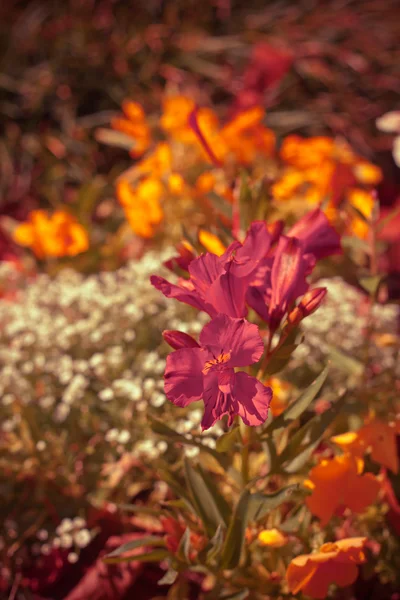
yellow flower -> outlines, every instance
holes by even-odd
[[[350,205],[355,207],[365,218],[368,222],[371,218],[373,209],[375,202],[375,198],[372,192],[358,188],[351,188],[347,194],[347,199]],[[368,223],[361,217],[357,215],[352,215],[351,217],[350,228],[355,235],[360,238],[366,238],[370,229]]]
[[[37,210],[30,213],[27,221],[16,228],[13,234],[13,239],[19,244],[31,248],[38,258],[70,256],[74,256],[87,250],[89,245],[87,232],[73,216],[66,212],[61,210],[55,211],[50,217],[44,210]]]
[[[360,162],[354,166],[354,171],[355,175],[359,182],[368,185],[377,185],[382,179],[382,172],[380,168],[370,163],[366,162]]]
[[[169,176],[168,181],[168,188],[170,192],[177,195],[182,193],[184,191],[185,185],[184,181],[181,175],[176,173],[173,173]]]
[[[158,179],[148,178],[142,181],[134,188],[125,180],[121,180],[117,185],[117,196],[123,208],[128,221],[133,231],[139,236],[145,238],[150,238],[154,236],[156,231],[156,227],[160,224],[163,218],[163,213],[160,202],[164,191],[162,184]]]
[[[276,528],[271,528],[273,529],[264,530],[260,532],[258,536],[258,540],[261,545],[275,548],[279,548],[283,546],[287,543],[287,537],[283,534]]]
[[[225,252],[226,248],[217,236],[203,229],[200,229],[199,234],[199,241],[206,250],[218,256],[220,256]]]
[[[310,554],[298,556],[291,561],[286,575],[290,591],[295,594],[301,591],[312,598],[323,599],[327,598],[329,586],[334,583],[341,587],[346,587],[354,583],[358,576],[357,565],[367,562],[364,550],[367,539],[359,536],[359,538],[348,538],[332,543],[323,544],[317,552]]]

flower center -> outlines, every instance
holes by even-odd
[[[213,367],[217,367],[225,363],[229,360],[231,356],[230,352],[226,352],[228,353],[222,353],[212,360],[206,361],[203,370],[203,374],[207,374]]]

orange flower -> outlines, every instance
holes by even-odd
[[[286,137],[281,146],[280,154],[283,160],[287,163],[302,170],[313,167],[317,167],[328,158],[331,159],[334,149],[335,143],[333,139],[326,137],[322,137],[302,138],[296,135],[291,135]]]
[[[263,384],[272,388],[273,394],[270,406],[274,418],[283,412],[287,405],[290,387],[290,384],[286,382],[275,377],[271,377]]]
[[[305,594],[318,599],[323,599],[327,597],[329,586],[334,583],[340,587],[346,587],[354,583],[359,575],[357,565],[367,562],[364,550],[367,539],[359,536],[359,538],[348,538],[332,543],[323,544],[317,552],[311,554],[298,556],[292,560],[288,568],[286,575],[290,591],[296,595],[300,590]]]
[[[273,529],[264,530],[260,532],[258,536],[258,540],[261,545],[275,548],[279,548],[287,544],[287,537],[283,534],[276,528],[271,528]]]
[[[155,149],[140,162],[137,167],[141,173],[151,176],[151,177],[160,179],[165,175],[171,173],[172,167],[172,154],[170,146],[165,141],[156,145]]]
[[[130,225],[134,232],[139,236],[145,238],[152,238],[155,234],[156,227],[163,220],[163,212],[160,203],[164,190],[162,185],[158,179],[148,178],[142,181],[134,188],[125,180],[121,180],[117,185],[117,196],[124,209],[125,214]]]
[[[362,475],[363,461],[347,453],[329,460],[325,459],[310,471],[309,480],[306,481],[306,486],[312,489],[312,494],[305,500],[310,511],[319,518],[322,527],[327,524],[338,508],[344,506],[356,513],[361,513],[368,506],[375,501],[380,488],[379,482],[373,474],[369,473]]]
[[[61,210],[55,211],[50,217],[44,210],[35,210],[30,213],[27,222],[23,223],[16,228],[13,234],[13,239],[19,244],[31,248],[38,258],[70,256],[74,256],[87,250],[89,245],[88,236],[86,231],[73,216],[66,212]]]
[[[356,177],[359,182],[368,185],[376,185],[381,182],[382,176],[382,172],[380,168],[370,163],[366,162],[360,162],[354,166],[354,172]]]
[[[379,464],[391,470],[392,472],[397,474],[399,470],[399,459],[397,451],[397,442],[396,438],[400,431],[400,427],[399,423],[394,424],[390,423],[386,423],[378,419],[373,419],[356,432],[349,432],[341,435],[335,436],[332,439],[339,447],[357,457],[362,457],[366,452],[370,451],[372,459]]]
[[[352,215],[350,227],[352,231],[357,237],[364,238],[367,236],[370,229],[368,222],[371,218],[374,205],[376,200],[372,192],[358,188],[351,188],[347,194],[347,199],[351,206],[355,207],[365,218],[366,220],[357,215]]]
[[[122,103],[122,108],[126,118],[117,117],[111,120],[111,124],[112,128],[125,134],[134,139],[134,145],[130,152],[133,157],[141,156],[149,147],[151,142],[151,133],[149,125],[147,123],[144,111],[140,104],[127,100]]]
[[[189,124],[189,116],[196,109],[196,104],[192,99],[182,95],[167,97],[163,103],[163,112],[160,121],[161,127],[174,139],[183,143],[199,145],[198,137]],[[207,140],[215,135],[218,129],[218,120],[215,114],[211,109],[203,107],[196,110],[196,118],[201,131]]]
[[[254,107],[240,113],[224,126],[221,132],[221,136],[225,143],[229,152],[233,154],[235,158],[238,162],[246,164],[250,163],[256,158],[257,154],[266,155],[270,155],[273,151],[275,147],[275,136],[273,132],[261,124],[265,112],[262,107]]]

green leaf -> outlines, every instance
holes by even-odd
[[[172,568],[169,568],[165,573],[162,578],[158,581],[158,585],[171,585],[176,581],[178,574],[178,572]]]
[[[205,528],[209,535],[213,535],[219,524],[224,522],[224,517],[220,512],[217,504],[210,490],[201,474],[191,466],[190,462],[186,458],[184,464],[186,481],[192,497],[194,508],[204,524]]]
[[[359,377],[364,373],[364,367],[363,363],[353,357],[348,355],[343,352],[332,346],[329,346],[330,359],[335,365],[343,371],[349,374],[354,376]]]
[[[209,491],[212,496],[222,518],[224,524],[226,527],[231,515],[231,507],[219,491],[215,483],[215,480],[211,477],[209,473],[205,471],[201,465],[198,465],[198,470],[204,481]]]
[[[106,559],[107,558],[117,557],[127,552],[135,549],[140,547],[153,546],[165,546],[165,541],[162,537],[158,536],[149,536],[130,541],[122,545],[110,553],[106,555]]]
[[[277,462],[279,464],[273,466],[274,470],[286,463],[290,463],[285,467],[285,472],[290,473],[297,472],[307,461],[313,451],[320,442],[326,430],[336,417],[344,402],[344,396],[329,409],[323,413],[312,418],[291,437],[289,443],[283,451],[278,457]]]
[[[195,439],[188,439],[171,428],[163,422],[150,416],[151,427],[154,432],[164,438],[169,438],[173,441],[181,444],[198,447],[201,451],[206,452],[215,458],[225,471],[229,467],[229,457],[224,455],[209,447],[204,445],[199,441]]]
[[[295,513],[283,522],[279,524],[279,529],[286,533],[298,533],[300,529],[307,521],[311,516],[306,506],[304,505],[296,509]]]
[[[349,248],[353,250],[361,250],[366,253],[369,252],[369,246],[367,242],[366,241],[356,237],[350,236],[343,236],[341,242],[343,247],[345,248]]]
[[[140,513],[149,515],[158,516],[160,515],[160,509],[154,509],[146,506],[140,505],[118,504],[117,503],[117,508],[124,511],[136,513]]]
[[[285,411],[272,421],[262,433],[261,440],[265,435],[269,435],[273,431],[287,426],[302,415],[307,409],[311,403],[315,398],[322,388],[327,378],[329,370],[328,365],[303,393],[292,403],[287,407]]]
[[[240,437],[240,433],[239,426],[237,426],[232,428],[227,432],[223,434],[217,439],[216,444],[216,450],[219,452],[226,452],[231,450],[235,443],[239,441]]]
[[[207,545],[205,549],[205,559],[207,564],[213,561],[218,556],[221,551],[223,544],[224,536],[223,531],[223,527],[219,526],[216,531],[214,535],[211,539]]]
[[[248,517],[248,521],[258,521],[264,518],[271,511],[279,506],[295,493],[299,491],[300,487],[299,484],[293,484],[281,489],[273,494],[269,494],[255,493],[251,494]]]
[[[359,278],[359,282],[363,289],[367,291],[371,296],[375,296],[382,280],[382,276],[381,275],[378,275],[374,276],[367,276],[361,277]]]
[[[249,179],[248,174],[243,170],[240,177],[239,198],[239,208],[240,228],[242,232],[246,232],[250,224],[251,219],[252,199],[252,194],[251,190],[249,186]]]
[[[179,543],[177,554],[178,559],[185,560],[189,563],[191,562],[190,555],[190,540],[191,532],[189,527],[187,527]]]
[[[265,369],[262,375],[272,375],[282,370],[286,365],[288,363],[291,356],[298,346],[302,341],[303,335],[300,340],[297,340],[299,329],[295,328],[287,337],[280,347],[279,347],[273,352]]]
[[[110,129],[102,128],[98,128],[95,133],[95,139],[99,142],[112,146],[118,147],[123,149],[128,150],[132,149],[135,145],[135,141],[131,137],[124,133]]]
[[[248,512],[251,495],[249,490],[245,489],[242,493],[231,519],[227,533],[223,549],[221,561],[221,569],[232,569],[236,567],[240,560],[248,519]]]
[[[169,552],[166,550],[161,548],[152,551],[139,554],[120,557],[104,558],[104,562],[108,564],[115,564],[125,562],[131,562],[135,561],[144,562],[159,562],[170,556]]]

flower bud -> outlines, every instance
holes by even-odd
[[[289,314],[287,320],[291,325],[297,325],[302,320],[306,317],[310,315],[318,309],[324,299],[327,292],[327,288],[314,288],[306,293],[297,307],[294,308]]]
[[[199,347],[199,344],[189,335],[185,333],[175,330],[165,330],[162,334],[164,339],[173,349],[177,350],[183,348],[190,348]]]

